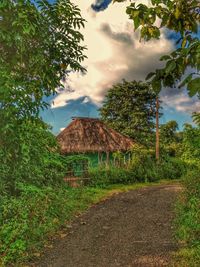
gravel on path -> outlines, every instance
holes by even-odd
[[[173,232],[174,205],[178,194],[181,189],[180,185],[176,184],[166,185],[148,187],[114,195],[113,197],[91,207],[87,212],[76,219],[72,224],[64,238],[55,241],[52,249],[48,249],[37,264],[31,266],[42,267],[137,267],[155,267],[170,266],[171,253],[177,250],[178,246],[173,237]]]

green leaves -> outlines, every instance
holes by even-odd
[[[193,120],[198,126],[199,128],[200,126],[200,113],[194,112],[192,115]]]
[[[161,90],[161,80],[157,80],[155,77],[152,81],[152,87],[156,94],[160,94],[159,93]]]
[[[189,96],[190,95],[191,97],[198,93],[200,93],[200,78],[196,78],[192,80],[188,83]]]
[[[78,30],[83,27],[85,21],[81,16],[79,8],[69,1],[63,0],[58,0],[51,4],[46,0],[2,0],[0,4],[0,117],[0,179],[6,181],[6,185],[14,191],[16,181],[23,181],[41,184],[56,178],[63,174],[61,171],[57,173],[58,167],[55,160],[51,160],[53,151],[55,152],[57,148],[55,138],[50,132],[46,125],[41,122],[39,118],[40,110],[45,108],[49,105],[44,101],[44,97],[56,93],[56,89],[62,86],[61,81],[67,75],[69,71],[79,71],[84,72],[85,68],[81,65],[85,57],[84,52],[85,48],[82,44],[83,36]]]
[[[167,62],[165,70],[166,75],[167,75],[174,71],[176,67],[176,63],[172,60],[171,60]]]
[[[161,57],[160,61],[166,61],[166,65],[161,69],[156,70],[154,75],[150,74],[147,78],[150,79],[154,76],[152,87],[158,92],[163,87],[172,87],[176,82],[180,80],[187,70],[190,69],[191,71],[190,75],[180,83],[179,87],[188,85],[189,94],[192,96],[199,92],[198,85],[199,79],[192,80],[196,73],[198,76],[200,69],[200,39],[195,35],[198,31],[200,21],[199,6],[199,1],[195,0],[191,0],[187,1],[183,0],[178,0],[174,1],[170,0],[150,0],[151,5],[139,4],[135,1],[130,4],[127,8],[127,13],[130,19],[133,21],[135,30],[139,29],[141,38],[148,42],[151,39],[160,39],[160,32],[162,28],[171,30],[181,36],[176,44],[180,47],[169,55],[165,55]],[[160,25],[157,23],[159,18]],[[122,1],[113,1],[117,3]]]
[[[155,120],[155,112],[156,108],[155,104],[156,100],[156,95],[149,84],[135,81],[130,82],[124,81],[121,83],[119,83],[110,88],[105,98],[104,103],[100,111],[101,116],[104,121],[113,128],[122,133],[131,137],[140,143],[151,145],[149,144],[153,141],[153,132],[155,125],[154,118]]]
[[[0,104],[4,107],[10,108],[12,106],[16,108],[16,116],[38,116],[40,108],[47,107],[42,98],[56,92],[56,88],[62,86],[60,80],[66,76],[69,71],[85,71],[81,64],[85,58],[84,53],[85,48],[81,43],[83,40],[83,36],[78,30],[84,26],[85,20],[81,17],[80,10],[73,4],[69,1],[59,0],[52,4],[47,1],[42,0],[30,1],[21,0],[13,1],[9,0],[4,2],[0,7],[0,40],[1,46],[0,50],[1,54],[0,63]],[[7,80],[1,80],[5,76],[5,72],[7,75]]]

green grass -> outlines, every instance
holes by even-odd
[[[200,267],[200,174],[199,176],[200,171],[199,169],[195,169],[188,172],[183,179],[183,187],[184,189],[177,203],[176,207],[176,211],[177,217],[175,223],[177,233],[177,237],[183,246],[181,248],[175,255],[175,266],[180,267]]]

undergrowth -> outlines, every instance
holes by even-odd
[[[184,190],[177,204],[176,210],[177,214],[176,224],[177,232],[177,236],[180,242],[182,243],[183,247],[176,255],[176,259],[177,265],[175,266],[188,267],[200,267],[200,169],[195,169],[197,170],[190,171],[186,174],[183,180]]]

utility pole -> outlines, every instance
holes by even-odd
[[[158,164],[159,162],[160,155],[159,150],[159,98],[157,95],[156,100],[156,160]]]

